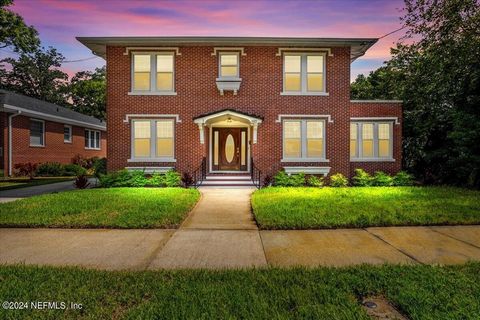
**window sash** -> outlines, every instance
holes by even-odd
[[[377,121],[373,122],[360,122],[351,122],[350,139],[350,159],[393,159],[393,122],[381,122]],[[371,149],[371,152],[365,153]]]
[[[219,78],[239,78],[239,71],[240,57],[238,52],[220,52],[219,55]],[[235,56],[235,63],[228,61],[224,61],[223,57],[228,57],[231,56]],[[233,70],[235,71],[230,73],[232,74],[224,74],[228,70]]]
[[[326,53],[285,53],[283,61],[283,92],[300,93],[319,93],[326,92],[325,76],[326,64]],[[309,57],[321,57],[322,69],[314,69],[309,72],[308,63]],[[288,57],[296,57],[300,56],[300,70],[297,69],[299,68],[291,69],[287,64]],[[319,79],[321,85],[318,88],[312,85],[315,78]],[[292,85],[294,81],[295,85]]]
[[[44,121],[31,119],[30,122],[30,145],[33,146],[44,146],[45,144],[45,123]]]
[[[308,161],[313,159],[318,160],[325,160],[325,120],[318,119],[310,120],[300,119],[302,120],[283,120],[283,160],[303,160]],[[291,131],[290,132],[287,126],[294,123],[298,125],[297,130]]]
[[[70,143],[71,141],[72,143],[72,127],[67,125],[65,125],[64,128],[64,142]]]
[[[101,148],[100,141],[101,136],[100,131],[85,129],[85,148],[88,149],[97,149],[99,150]]]
[[[175,88],[175,54],[172,52],[134,52],[132,55],[132,73],[131,90],[134,92],[174,92]],[[150,66],[149,70],[135,70],[135,58],[138,56],[149,56]],[[149,84],[137,88],[135,80],[140,77],[145,77],[144,81]]]
[[[136,119],[132,121],[131,154],[131,159],[163,159],[170,160],[174,158],[174,145],[175,141],[174,132],[175,128],[173,119],[164,119],[160,120],[156,119]],[[143,131],[139,138],[136,134],[140,132],[135,125],[141,123],[148,123],[148,129],[148,133]],[[137,145],[142,145],[146,152],[139,152]]]

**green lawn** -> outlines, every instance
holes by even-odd
[[[252,206],[257,222],[262,229],[299,229],[351,227],[386,226],[399,225],[436,225],[475,224],[480,223],[480,192],[471,190],[449,187],[367,187],[345,188],[282,188],[272,187],[256,191],[252,197]]]
[[[183,220],[199,199],[199,192],[194,189],[170,188],[112,188],[110,189],[99,189],[77,190],[37,196],[8,203],[0,204],[0,226],[37,227],[54,227],[77,228],[97,227],[116,228],[164,228],[177,227]]]
[[[0,301],[42,301],[73,302],[82,304],[82,310],[0,310],[0,319],[57,319],[61,318],[74,319],[270,319],[302,318],[315,319],[369,319],[358,302],[365,296],[384,296],[405,315],[410,319],[480,319],[480,264],[472,263],[467,265],[446,267],[432,266],[364,266],[341,269],[328,268],[310,269],[259,269],[228,271],[185,271],[113,272],[66,268],[19,266],[0,266]]]
[[[31,180],[28,178],[0,178],[0,191],[4,191],[7,190],[27,187],[47,184],[66,181],[73,180],[73,177],[56,177],[40,178],[38,177]]]

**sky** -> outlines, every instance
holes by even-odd
[[[33,25],[39,32],[43,46],[54,46],[70,61],[92,57],[92,53],[75,39],[76,36],[263,36],[296,37],[379,37],[401,27],[402,0],[343,0],[275,1],[271,0],[191,1],[173,1],[97,0],[16,0],[10,9],[20,14],[29,25]],[[366,74],[382,65],[382,63],[390,58],[390,49],[403,34],[403,30],[382,39],[363,56],[352,63],[351,81],[359,74]],[[87,61],[64,63],[61,68],[70,75],[82,70],[92,70],[105,64],[102,58],[94,58]],[[5,55],[3,51],[0,56]]]

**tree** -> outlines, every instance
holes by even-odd
[[[365,79],[360,78],[351,86],[355,88],[354,94],[373,98],[398,97],[404,101],[404,165],[427,183],[444,183],[480,187],[480,87],[480,4],[475,0],[405,0],[405,15],[402,20],[407,29],[407,38],[411,43],[399,43],[393,52],[393,57],[382,70],[388,74],[381,77],[375,72]],[[389,96],[392,82],[399,87],[394,96]],[[381,82],[374,82],[375,77]]]
[[[356,80],[351,85],[351,99],[398,99],[402,96],[403,90],[404,79],[402,71],[395,67],[391,64],[387,64],[370,73],[368,78],[361,74],[357,76]]]
[[[59,69],[64,59],[64,57],[53,48],[49,47],[46,51],[44,48],[38,48],[30,53],[21,52],[18,59],[10,58],[6,58],[0,61],[0,86],[1,88],[17,92],[25,95],[61,105],[65,105],[65,86],[68,79],[68,75]],[[11,68],[6,68],[4,64],[9,64]]]
[[[7,9],[7,7],[13,4],[13,0],[0,0],[0,48],[10,47],[11,46],[15,52],[31,52],[40,46],[40,41],[38,37],[38,32],[31,26],[27,26],[21,16]]]
[[[76,111],[82,113],[96,117],[105,120],[106,112],[106,71],[105,66],[101,68],[96,68],[94,72],[86,71],[78,72],[71,80],[68,90],[72,103],[71,108]]]

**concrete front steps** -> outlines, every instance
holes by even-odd
[[[255,187],[251,179],[251,175],[228,175],[212,174],[208,174],[200,186],[205,187]]]

